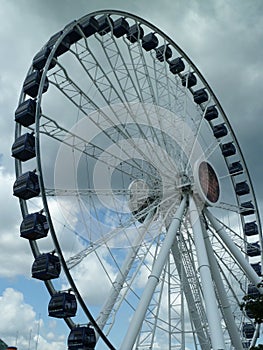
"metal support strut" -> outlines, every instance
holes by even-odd
[[[148,278],[148,280],[139,303],[134,314],[123,341],[121,345],[120,350],[132,350],[135,343],[137,337],[139,333],[148,307],[151,300],[156,287],[159,281],[160,276],[165,264],[176,235],[176,233],[180,226],[181,221],[186,205],[186,195],[182,200],[180,205],[176,212],[176,213],[170,226],[157,258],[153,266],[152,272]]]
[[[193,229],[194,240],[196,248],[199,271],[201,280],[204,299],[209,328],[211,337],[211,341],[213,350],[220,350],[225,349],[225,345],[223,333],[221,325],[221,317],[220,317],[212,278],[210,266],[207,253],[204,239],[203,234],[202,225],[200,221],[199,213],[193,197],[191,195],[190,200],[189,207],[191,224]]]
[[[216,231],[231,253],[235,258],[239,265],[246,275],[250,282],[256,286],[261,294],[263,294],[262,280],[257,274],[246,259],[240,250],[235,244],[229,236],[226,231],[224,227],[212,214],[209,210],[206,210],[205,214]]]
[[[218,296],[220,300],[221,308],[222,312],[233,347],[237,350],[243,350],[242,341],[241,343],[240,334],[236,325],[234,316],[232,312],[231,307],[222,279],[220,271],[209,237],[204,225],[202,225],[203,230],[204,234],[204,238],[212,275],[217,289]]]

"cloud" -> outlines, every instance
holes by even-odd
[[[27,335],[28,329],[24,326],[29,324],[31,328],[35,321],[36,313],[30,305],[24,303],[23,295],[19,292],[11,288],[7,288],[3,293],[3,294],[0,298],[0,302],[2,322],[1,321],[0,330],[1,334],[5,333],[7,336],[11,337],[18,332],[23,336]],[[8,329],[6,328],[8,324]]]
[[[49,331],[45,337],[45,325],[42,319],[38,318],[36,312],[30,304],[28,304],[24,301],[24,297],[22,293],[12,288],[6,288],[0,298],[1,319],[0,328],[1,338],[9,345],[15,346],[16,342],[19,349],[27,349],[31,343],[37,344],[38,350],[47,350],[54,346],[60,350],[65,349],[65,336],[59,337],[58,336],[54,339]]]

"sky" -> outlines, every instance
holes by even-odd
[[[263,210],[263,188],[262,183],[263,163],[260,158],[263,148],[263,105],[262,101],[263,61],[263,2],[259,0],[191,0],[187,1],[181,0],[132,0],[98,0],[94,1],[80,0],[0,0],[0,42],[1,46],[0,67],[0,213],[0,306],[1,313],[0,338],[10,345],[17,345],[24,349],[33,349],[46,350],[53,346],[60,350],[64,349],[68,331],[63,323],[46,317],[49,296],[41,282],[30,279],[30,271],[33,258],[28,243],[19,238],[19,226],[21,222],[21,215],[17,199],[12,196],[12,187],[14,180],[14,162],[10,155],[10,151],[14,138],[14,115],[23,81],[34,55],[51,36],[73,20],[93,11],[103,9],[118,9],[136,14],[153,23],[172,38],[192,60],[202,73],[212,88],[223,107],[235,132],[245,158],[255,190],[260,212]]]

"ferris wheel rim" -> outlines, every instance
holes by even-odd
[[[81,18],[89,16],[96,16],[101,14],[129,16],[144,25],[148,26],[152,29],[154,29],[170,43],[173,44],[177,51],[183,55],[183,57],[195,71],[216,103],[216,105],[220,110],[221,114],[229,129],[234,143],[237,147],[238,152],[241,158],[242,163],[244,166],[247,179],[252,192],[253,202],[255,205],[257,220],[259,227],[261,227],[256,198],[244,157],[243,156],[237,140],[227,117],[212,90],[198,69],[183,51],[165,34],[156,27],[148,22],[137,16],[122,11],[108,10],[102,10],[93,12]],[[39,131],[39,122],[41,101],[45,78],[48,70],[49,65],[59,44],[67,34],[67,31],[76,24],[72,23],[63,33],[63,34],[55,44],[44,68],[37,99],[36,126],[37,133],[36,134],[36,143],[37,157],[38,169],[40,177],[40,186],[42,194],[42,198],[46,214],[51,224],[52,222],[52,218],[50,214],[45,191],[46,190],[43,179],[41,158],[40,154]],[[16,162],[17,176],[21,174],[19,162]],[[33,243],[32,248],[35,255],[39,254],[36,247]],[[59,252],[62,262],[64,260],[62,251]],[[65,266],[64,267],[65,271],[69,269],[64,261]],[[53,229],[56,241],[56,235],[55,231],[51,226],[51,233]],[[25,216],[26,211],[24,207],[23,211]],[[23,101],[23,96],[21,96],[20,101]],[[17,134],[19,134],[19,126],[18,128]],[[59,251],[61,248],[55,248]]]
[[[105,9],[107,10],[100,10],[92,12],[82,17],[76,22],[73,22],[69,25],[64,28],[63,33],[59,38],[50,53],[49,57],[43,70],[43,73],[40,84],[38,97],[37,98],[37,106],[36,115],[39,119],[42,94],[44,85],[44,81],[50,64],[54,56],[56,50],[60,43],[67,34],[76,24],[79,21],[84,18],[89,17],[96,16],[104,14],[112,15],[116,14],[117,15],[127,16],[136,20],[148,26],[157,32],[169,42],[183,57],[190,65],[197,74],[199,78],[205,86],[216,103],[217,108],[219,109],[226,124],[231,134],[234,143],[237,148],[239,155],[244,166],[244,171],[246,174],[249,185],[252,193],[253,201],[256,211],[257,222],[259,226],[259,232],[262,233],[261,219],[259,213],[258,206],[253,185],[243,154],[237,139],[230,123],[227,116],[224,111],[218,99],[210,86],[198,68],[183,50],[167,35],[161,30],[157,27],[148,21],[137,15],[132,14],[128,12],[117,10]],[[20,102],[23,101],[23,93],[20,97]],[[33,69],[32,65],[29,71],[30,73]],[[263,238],[261,234],[261,241]]]

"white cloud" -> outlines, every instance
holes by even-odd
[[[24,297],[22,293],[11,288],[6,288],[0,298],[1,319],[0,328],[1,338],[9,345],[17,345],[20,350],[28,349],[30,343],[35,345],[37,343],[38,350],[47,350],[54,346],[58,349],[61,350],[65,348],[65,337],[63,336],[59,338],[52,336],[50,331],[45,337],[45,325],[42,319],[38,318],[36,313],[32,306],[28,304],[24,301]]]
[[[36,313],[30,305],[24,303],[23,295],[19,292],[11,288],[7,288],[3,293],[3,294],[0,298],[1,317],[0,332],[12,338],[17,331],[22,336],[26,336],[29,330],[33,325],[35,321]],[[30,326],[30,328],[25,327],[25,325]]]

